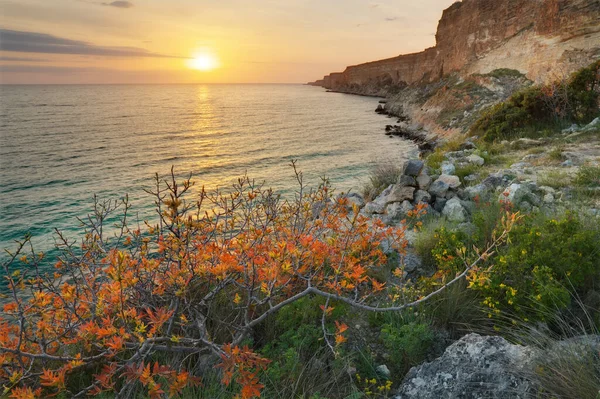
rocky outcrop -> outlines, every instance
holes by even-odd
[[[493,336],[481,336],[477,334],[469,334],[447,348],[444,354],[433,362],[423,364],[410,370],[398,392],[396,399],[418,398],[423,399],[447,399],[460,398],[464,399],[493,398],[522,398],[529,397],[534,388],[527,377],[530,373],[536,352],[530,348],[511,344],[501,337]]]
[[[518,70],[534,81],[541,82],[550,79],[557,73],[566,73],[582,67],[600,58],[600,0],[463,0],[456,3],[444,11],[436,33],[436,46],[419,53],[410,54],[348,67],[341,73],[332,73],[323,79],[321,85],[328,89],[357,94],[388,95],[408,85],[434,81],[450,74],[458,72],[465,76],[476,73],[484,74],[503,67]]]

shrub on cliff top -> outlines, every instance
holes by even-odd
[[[540,130],[559,127],[572,123],[587,123],[600,114],[599,102],[600,96],[600,60],[574,73],[570,78],[556,81],[547,85],[530,87],[517,92],[506,101],[490,108],[475,122],[471,129],[471,135],[481,135],[487,141],[513,139],[522,136],[539,134]]]

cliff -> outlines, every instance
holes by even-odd
[[[600,0],[464,0],[454,4],[443,12],[436,34],[436,46],[419,53],[410,54],[348,67],[342,73],[333,73],[312,84],[340,92],[386,96],[397,92],[408,85],[434,82],[448,75],[457,74],[464,77],[476,74],[486,74],[501,68],[508,68],[519,71],[532,81],[543,82],[553,78],[558,74],[565,74],[582,67],[600,58]]]

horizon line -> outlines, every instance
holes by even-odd
[[[304,85],[311,86],[307,83],[297,82],[224,82],[186,82],[164,83],[159,82],[155,83],[148,82],[140,83],[4,83],[0,82],[0,86],[54,86],[77,85]]]

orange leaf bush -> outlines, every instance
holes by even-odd
[[[3,266],[12,300],[4,305],[0,323],[0,354],[4,362],[0,374],[6,392],[16,398],[54,395],[63,392],[74,397],[108,391],[123,394],[142,388],[151,397],[178,395],[185,386],[198,384],[199,380],[187,372],[182,361],[154,362],[156,353],[181,353],[189,356],[216,355],[220,358],[224,385],[234,381],[240,386],[242,398],[259,397],[261,386],[258,374],[269,362],[241,344],[263,320],[283,307],[307,295],[321,295],[346,299],[357,304],[380,301],[377,293],[385,290],[384,282],[376,280],[371,272],[388,262],[381,245],[385,241],[401,252],[406,246],[403,229],[386,227],[361,215],[342,198],[334,199],[327,184],[307,192],[298,173],[300,188],[294,200],[286,201],[247,178],[240,179],[231,190],[193,193],[190,179],[178,184],[173,173],[169,180],[161,181],[157,176],[155,189],[149,191],[155,198],[158,219],[154,223],[146,222],[143,229],[129,226],[129,203],[96,202],[93,213],[85,222],[85,235],[78,246],[58,233],[60,256],[55,261],[55,269],[51,274],[35,256],[25,256],[26,240]],[[68,380],[78,373],[94,374],[89,385],[80,386]],[[118,212],[122,214],[117,228],[110,229],[105,221]],[[336,343],[342,343],[347,325],[337,324]]]

